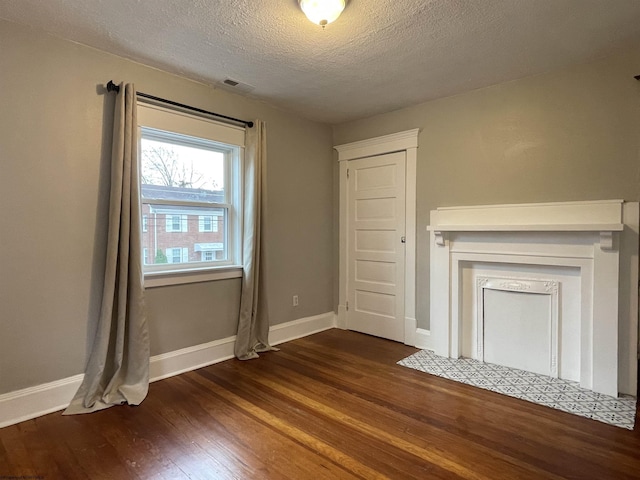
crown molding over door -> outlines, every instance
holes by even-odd
[[[405,234],[406,238],[405,253],[405,322],[404,343],[408,345],[416,345],[417,325],[415,316],[416,272],[416,173],[418,140],[419,128],[346,144],[339,145],[334,147],[338,153],[338,159],[340,168],[339,231],[339,289],[338,312],[338,328],[347,328],[347,288],[348,260],[348,191],[347,172],[349,160],[354,160],[397,152],[406,152],[406,194],[405,203],[406,221]]]

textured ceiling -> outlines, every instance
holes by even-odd
[[[213,85],[227,77],[256,87],[249,95],[315,120],[332,124],[389,111],[425,101],[527,76],[586,61],[640,41],[640,0],[351,0],[340,18],[324,30],[308,21],[294,0],[154,0],[0,0],[0,18],[38,28],[59,36]]]

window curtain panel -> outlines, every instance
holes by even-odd
[[[112,153],[110,201],[105,275],[101,308],[96,334],[89,356],[83,381],[78,391],[64,414],[88,413],[120,404],[139,405],[147,395],[149,382],[149,336],[144,304],[144,287],[141,260],[141,237],[136,97],[134,84],[121,84],[116,99]]]
[[[277,349],[270,346],[268,340],[269,325],[264,280],[265,261],[263,228],[265,216],[266,138],[266,127],[264,121],[256,120],[253,128],[247,129],[245,159],[244,184],[244,216],[243,275],[238,328],[235,346],[235,356],[242,360],[257,358],[259,353]]]

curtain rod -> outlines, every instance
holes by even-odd
[[[167,104],[184,109],[221,118],[233,122],[240,123],[251,129],[255,124],[251,121],[247,121],[224,115],[194,107],[158,97],[141,92],[136,92],[137,96],[149,99],[155,101]],[[120,87],[114,83],[111,79],[106,86],[107,91],[110,92],[114,91],[119,93]]]

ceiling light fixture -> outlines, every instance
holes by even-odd
[[[346,4],[346,0],[298,0],[301,8],[309,20],[318,25],[324,27],[338,18],[344,9]]]

